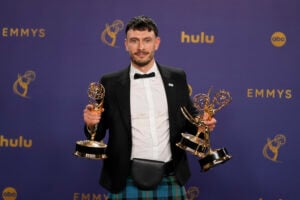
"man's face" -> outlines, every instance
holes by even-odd
[[[154,56],[155,52],[158,48],[160,43],[160,38],[155,36],[154,32],[152,31],[149,32],[148,30],[143,31],[135,30],[130,30],[127,32],[127,36],[125,41],[125,45],[126,49],[129,53],[132,63],[135,67],[142,68],[147,68],[152,66],[154,61]]]

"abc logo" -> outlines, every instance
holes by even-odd
[[[273,33],[271,37],[271,41],[272,45],[276,47],[280,47],[284,46],[287,40],[285,34],[281,32],[276,32],[274,33]]]

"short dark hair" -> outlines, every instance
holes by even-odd
[[[158,36],[158,29],[156,23],[155,24],[154,20],[147,16],[139,16],[132,18],[128,23],[125,30],[125,34],[127,35],[127,32],[130,30],[134,30],[145,31],[143,30],[153,31],[155,34],[155,36]]]

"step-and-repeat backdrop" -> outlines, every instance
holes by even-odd
[[[212,87],[212,96],[223,88],[232,95],[232,102],[215,114],[219,124],[211,136],[212,149],[226,148],[232,156],[231,160],[206,172],[201,172],[197,157],[189,153],[189,162],[193,174],[186,187],[188,199],[219,200],[237,199],[250,200],[295,200],[300,198],[299,189],[299,146],[300,140],[299,121],[300,33],[299,1],[259,0],[238,1],[234,0],[225,1],[167,0],[163,1],[155,0],[151,1],[57,0],[48,1],[44,0],[2,0],[0,8],[0,176],[0,200],[51,200],[55,199],[68,200],[105,200],[107,193],[98,183],[102,162],[80,158],[73,156],[76,141],[84,139],[82,113],[84,106],[88,103],[87,89],[90,82],[97,81],[104,74],[128,66],[130,59],[124,48],[124,27],[131,17],[139,15],[150,15],[157,23],[160,29],[161,45],[156,55],[158,63],[184,68],[194,95],[207,92]]]

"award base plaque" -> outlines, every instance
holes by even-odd
[[[76,156],[84,158],[92,159],[97,160],[101,160],[107,158],[105,152],[107,145],[102,142],[93,141],[89,140],[85,140],[81,141],[77,141],[76,144],[76,148],[74,154]]]

